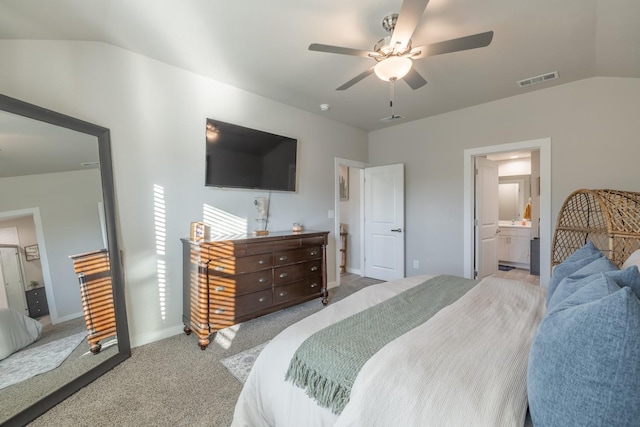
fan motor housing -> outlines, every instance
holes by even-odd
[[[394,50],[393,46],[390,44],[392,35],[389,35],[382,39],[377,42],[374,47],[374,51],[379,53],[384,56],[380,58],[375,58],[378,62],[393,54]],[[411,51],[411,40],[409,40],[406,47],[401,52],[397,52],[396,55],[401,56]]]

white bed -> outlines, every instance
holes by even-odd
[[[364,364],[353,384],[348,404],[340,414],[334,414],[329,409],[321,407],[301,389],[284,379],[292,356],[307,337],[328,326],[424,282],[431,276],[417,276],[368,287],[353,295],[331,305],[286,329],[269,343],[257,359],[237,402],[232,426],[309,426],[459,426],[523,426],[527,409],[526,381],[529,348],[537,327],[544,314],[545,289],[524,283],[494,278],[485,279],[454,303],[441,310],[428,321],[387,344]]]
[[[0,308],[0,360],[2,360],[40,338],[43,326],[39,321],[28,317],[21,313],[7,308]]]

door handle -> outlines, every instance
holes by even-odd
[[[402,228],[398,228],[396,229],[392,229],[389,231],[394,232],[402,232]]]

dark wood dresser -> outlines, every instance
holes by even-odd
[[[223,328],[322,296],[322,304],[327,304],[326,246],[328,239],[328,231],[306,231],[301,232],[278,232],[263,236],[242,235],[199,242],[183,239],[183,320],[185,333],[195,332],[198,338],[198,344],[203,350],[208,346],[210,335]]]
[[[26,291],[26,297],[27,305],[29,313],[29,317],[35,318],[39,318],[48,314],[49,314],[49,310],[46,296],[44,287],[37,288]]]
[[[70,256],[73,261],[74,268],[79,281],[84,318],[88,333],[87,339],[92,353],[97,354],[101,348],[100,341],[116,335],[115,310],[111,277],[109,254],[107,249]]]

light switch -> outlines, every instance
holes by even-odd
[[[328,210],[328,218],[332,219],[335,218],[335,211],[333,210]]]

